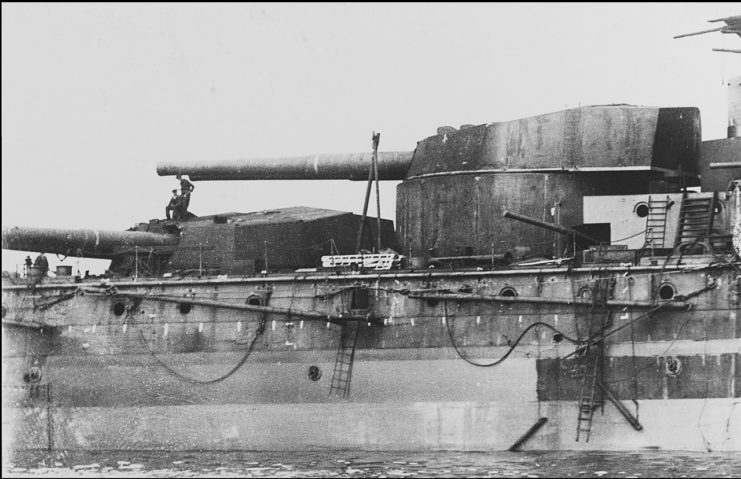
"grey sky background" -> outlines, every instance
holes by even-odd
[[[583,105],[619,103],[654,106],[699,106],[705,140],[725,137],[727,118],[727,79],[741,73],[739,55],[711,52],[712,48],[739,48],[738,36],[711,34],[675,40],[674,35],[716,27],[706,20],[741,14],[737,3],[584,4],[27,4],[3,3],[2,8],[2,225],[124,230],[138,222],[162,217],[176,179],[155,175],[158,161],[195,161],[370,150],[371,131],[381,131],[380,150],[413,150],[417,141],[434,134],[438,126],[505,121]],[[270,181],[266,182],[197,182],[189,210],[198,215],[302,205],[361,212],[366,184],[347,181]],[[395,182],[384,182],[380,191],[383,216],[395,219]],[[2,251],[2,269],[13,271],[25,254]],[[108,262],[87,260],[80,268],[100,273]],[[51,268],[61,262],[51,255]],[[78,265],[71,257],[64,264]]]

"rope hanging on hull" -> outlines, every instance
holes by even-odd
[[[245,363],[249,357],[257,340],[265,329],[265,321],[263,320],[257,330],[255,336],[250,343],[245,353],[238,363],[229,371],[225,374],[212,380],[201,380],[187,376],[177,371],[160,359],[155,352],[151,350],[145,339],[141,330],[139,330],[139,336],[142,342],[147,346],[149,354],[166,370],[178,379],[192,384],[207,385],[218,383],[228,378],[238,371]]]
[[[156,354],[150,347],[143,335],[143,331],[139,328],[139,337],[151,356],[167,371],[178,379],[192,384],[207,385],[218,383],[228,378],[238,371],[246,362],[250,355],[258,338],[261,336],[265,329],[267,313],[263,312],[260,322],[253,338],[244,354],[240,360],[233,368],[223,375],[214,379],[208,380],[201,380],[187,376],[177,371],[167,364],[160,358]],[[132,310],[137,310],[140,306],[142,301],[139,301]]]
[[[478,367],[492,367],[504,362],[507,358],[514,350],[525,335],[528,332],[536,326],[544,326],[559,334],[565,339],[576,344],[579,342],[576,339],[566,336],[552,325],[542,322],[535,322],[528,326],[509,347],[508,351],[500,358],[492,363],[484,364],[474,362],[464,356],[458,347],[453,337],[447,307],[447,301],[444,301],[444,307],[447,329],[451,344],[460,358],[472,365]]]

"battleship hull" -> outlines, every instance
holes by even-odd
[[[309,273],[248,278],[98,282],[93,281],[3,285],[3,449],[254,450],[337,449],[388,450],[504,450],[519,442],[522,449],[634,450],[643,448],[726,451],[741,450],[739,276],[735,269],[703,256],[640,266],[547,267],[486,271],[395,271],[367,273]]]

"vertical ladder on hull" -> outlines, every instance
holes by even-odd
[[[698,197],[700,198],[688,197],[686,190],[683,194],[677,233],[674,246],[676,247],[683,243],[699,241],[702,237],[709,238],[713,227],[714,209],[717,198],[717,192],[711,197]]]
[[[607,302],[613,294],[615,279],[610,274],[599,273],[591,289],[591,301],[590,310],[586,313],[588,321],[588,333],[591,343],[584,355],[583,373],[579,395],[576,441],[584,436],[584,442],[588,442],[591,434],[592,422],[595,409],[603,405],[603,392],[598,386],[604,375],[604,332],[611,324],[611,312],[607,306]]]
[[[583,434],[584,442],[589,442],[594,412],[603,402],[596,397],[597,383],[597,379],[600,369],[600,360],[601,354],[597,352],[589,352],[585,371],[582,380],[578,408],[578,415],[576,441],[578,442]],[[601,344],[598,348],[601,350]]]
[[[349,321],[343,323],[340,338],[340,342],[337,353],[333,374],[330,390],[330,395],[345,398],[349,395],[354,357],[355,349],[357,341],[359,329],[359,325],[358,321]]]
[[[648,214],[646,220],[645,246],[652,249],[657,248],[664,248],[664,243],[666,230],[667,208],[670,200],[668,196],[663,200],[656,200],[649,196],[648,203]]]

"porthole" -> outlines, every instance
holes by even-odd
[[[192,307],[192,303],[179,303],[178,308],[181,314],[187,314],[191,311]]]
[[[319,367],[315,365],[313,365],[309,367],[308,374],[309,379],[313,381],[318,381],[321,377],[322,373]]]
[[[251,295],[247,298],[246,303],[247,305],[260,306],[262,305],[262,300],[260,296],[258,295],[252,294],[254,295]]]
[[[682,364],[680,359],[676,357],[668,356],[665,361],[665,375],[672,377],[677,376],[681,372],[682,368]]]
[[[647,217],[649,212],[649,207],[647,203],[645,202],[640,202],[636,204],[634,208],[634,212],[638,217],[643,218]]]
[[[666,283],[659,287],[659,297],[664,300],[669,300],[673,298],[675,294],[675,290],[672,284]]]
[[[590,287],[588,286],[584,286],[579,289],[578,293],[578,297],[582,299],[589,300],[591,300],[592,296],[592,291]]]
[[[126,311],[126,307],[124,303],[120,301],[118,301],[114,303],[112,308],[114,315],[119,316],[121,316]]]
[[[501,296],[510,297],[514,297],[518,296],[516,289],[510,286],[503,287],[499,294]]]

